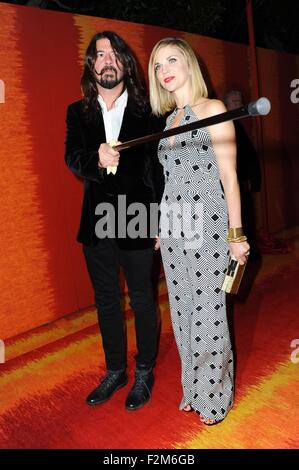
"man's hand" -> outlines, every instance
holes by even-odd
[[[107,168],[107,174],[111,171],[115,174],[116,173],[116,169],[119,163],[120,153],[115,150],[114,150],[112,146],[106,143],[100,145],[98,152],[99,156],[98,166],[101,168]],[[113,142],[114,145],[118,144],[118,142],[116,143]],[[108,173],[108,169],[110,170]],[[115,167],[115,172],[114,170]]]

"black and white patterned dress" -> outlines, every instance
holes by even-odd
[[[159,144],[159,159],[164,169],[165,187],[161,208],[160,233],[161,237],[161,251],[167,283],[173,328],[182,364],[182,375],[183,397],[180,405],[180,409],[189,404],[203,416],[208,419],[222,420],[233,404],[233,357],[226,314],[225,293],[221,290],[228,259],[227,226],[227,207],[220,181],[217,163],[209,133],[206,128],[196,130],[175,136],[172,147],[169,139],[162,139]],[[198,119],[190,106],[186,106],[180,126]],[[175,110],[168,119],[167,129],[171,126],[177,111]],[[190,219],[193,224],[191,228]]]

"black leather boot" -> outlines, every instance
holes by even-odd
[[[153,374],[152,369],[141,369],[137,368],[135,372],[135,380],[134,384],[127,397],[125,405],[128,411],[134,411],[140,408],[145,405],[151,396],[151,390],[154,383],[154,378]]]
[[[125,369],[120,371],[107,371],[107,373],[100,383],[98,387],[97,387],[90,393],[86,399],[87,405],[96,405],[101,404],[105,402],[110,399],[114,392],[115,392],[124,386],[128,383],[128,379]]]

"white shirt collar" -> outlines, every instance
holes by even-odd
[[[127,104],[128,98],[128,93],[126,88],[123,93],[115,100],[114,105],[112,109],[119,107],[121,107],[125,108]],[[107,107],[105,102],[100,94],[98,94],[98,100],[102,108],[106,111],[107,111]]]

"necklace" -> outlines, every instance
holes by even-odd
[[[201,103],[194,104],[192,105],[186,104],[185,106],[181,107],[176,107],[177,110],[182,110],[187,106],[188,106],[192,109],[194,107],[199,106],[203,104],[207,101],[209,100],[206,100]]]

